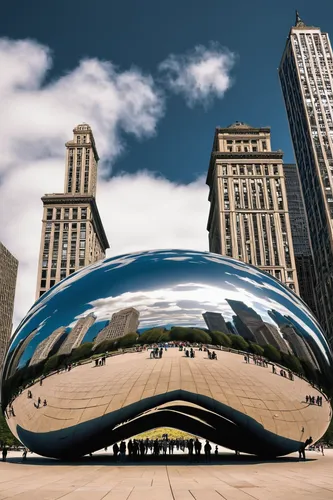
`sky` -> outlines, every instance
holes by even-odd
[[[41,228],[42,206],[40,199],[43,193],[63,192],[65,143],[72,138],[72,130],[77,123],[86,122],[92,125],[100,158],[97,202],[110,244],[109,256],[140,250],[174,247],[208,251],[207,220],[209,210],[208,189],[205,182],[215,127],[228,125],[238,120],[257,126],[271,126],[273,149],[283,149],[285,162],[293,162],[293,153],[277,70],[289,29],[294,24],[296,7],[304,21],[331,33],[332,0],[298,0],[297,6],[288,0],[273,2],[261,0],[230,2],[223,0],[171,0],[162,3],[155,0],[128,0],[124,3],[105,0],[70,2],[59,0],[55,3],[38,0],[17,0],[3,4],[0,19],[0,130],[1,144],[0,167],[0,239],[20,261],[15,305],[14,326],[20,321],[34,302]]]

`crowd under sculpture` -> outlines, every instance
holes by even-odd
[[[228,448],[261,456],[279,456],[295,451],[310,435],[315,442],[322,437],[330,422],[330,405],[324,391],[331,383],[332,355],[318,323],[307,307],[296,295],[270,275],[240,261],[206,252],[179,250],[164,250],[129,254],[103,260],[79,271],[65,279],[48,291],[34,304],[13,335],[5,361],[2,385],[2,407],[11,430],[30,450],[45,456],[60,458],[76,458],[155,427],[172,427],[186,431]],[[158,342],[166,347],[161,358],[150,357],[149,346]],[[185,339],[194,345],[195,358],[188,357],[178,344]],[[217,359],[211,359],[206,347],[217,354]]]

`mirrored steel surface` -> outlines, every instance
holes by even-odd
[[[331,411],[324,389],[331,384],[332,355],[318,323],[304,303],[286,287],[269,275],[239,261],[206,252],[166,250],[124,255],[99,262],[72,275],[54,287],[37,301],[19,326],[11,340],[4,366],[2,385],[2,407],[11,429],[31,451],[56,458],[80,456],[152,428],[167,426],[182,429],[232,449],[262,455],[282,455],[296,450],[310,435],[314,441],[321,437],[329,424]],[[152,357],[150,350],[139,341],[142,334],[148,345],[159,340],[167,347],[161,359]],[[197,344],[194,358],[188,357],[177,341],[184,338]],[[209,357],[214,350],[217,360]],[[208,345],[209,353],[200,347]]]

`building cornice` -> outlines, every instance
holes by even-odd
[[[248,127],[244,128],[240,127],[239,128],[225,127],[224,128],[216,127],[216,134],[240,135],[257,135],[261,133],[270,133],[271,130],[270,127],[264,127],[260,128],[252,127]]]
[[[95,197],[88,195],[82,194],[53,193],[55,194],[45,194],[41,199],[44,206],[53,205],[61,205],[59,206],[68,205],[76,205],[89,204],[91,209],[92,215],[92,221],[98,238],[104,251],[109,248],[109,244],[101,219],[97,205]]]
[[[216,162],[216,160],[249,160],[253,163],[256,159],[258,164],[262,159],[275,160],[283,160],[283,152],[281,151],[245,152],[224,152],[212,151],[210,161],[208,172],[206,180],[206,184],[209,186],[211,185],[212,177]]]

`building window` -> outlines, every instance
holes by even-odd
[[[77,143],[80,144],[81,142],[81,137],[79,134],[77,137]]]
[[[82,267],[85,265],[84,259],[80,259],[79,262],[79,266]]]
[[[41,291],[40,292],[39,297],[41,297],[45,292],[45,290]]]
[[[47,276],[47,270],[42,270],[42,277],[44,280]]]
[[[41,281],[41,288],[45,288],[46,286],[46,281],[47,280],[43,279]]]
[[[66,270],[61,269],[63,270],[60,271],[60,280],[64,279],[66,276]]]
[[[67,220],[69,219],[69,208],[65,208],[64,213],[64,219]]]
[[[47,210],[47,214],[46,219],[48,220],[52,220],[53,214],[53,210],[52,208],[48,208]]]
[[[45,227],[46,232],[51,232],[52,224],[51,222],[47,222],[46,225],[46,229]]]
[[[83,219],[87,219],[87,208],[82,208],[81,211],[81,218]]]
[[[45,268],[48,266],[48,260],[46,259],[42,261],[42,267]]]
[[[55,280],[50,280],[50,287],[53,287],[55,284]]]
[[[267,149],[267,145],[266,141],[262,141],[262,145],[263,151],[266,151]]]
[[[77,208],[73,208],[72,211],[74,221],[76,219],[77,219],[78,214],[78,210]],[[74,223],[73,226],[71,227],[74,227]],[[76,225],[75,226],[76,228]]]
[[[61,216],[61,209],[59,208],[60,209],[56,209],[56,220],[60,220]]]

